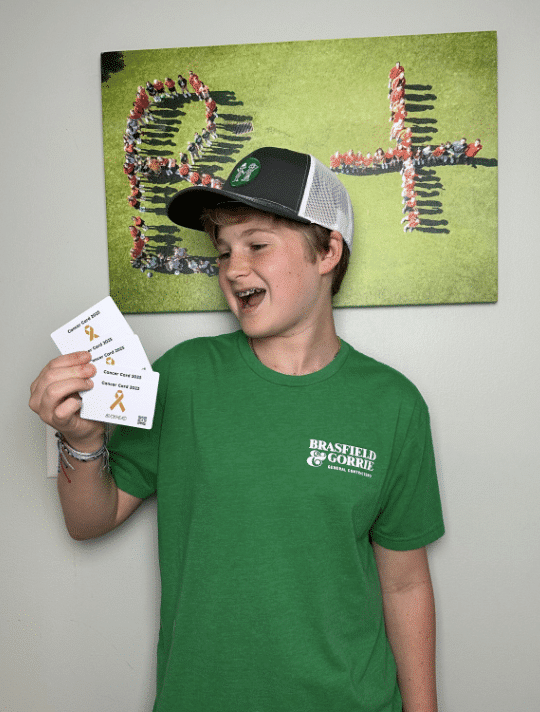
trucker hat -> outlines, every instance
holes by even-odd
[[[205,186],[194,186],[181,190],[169,202],[167,212],[169,219],[176,224],[199,231],[204,230],[201,220],[203,209],[233,202],[244,204],[269,213],[307,224],[314,223],[339,232],[351,251],[354,228],[353,208],[348,193],[338,177],[327,167],[312,155],[275,147],[263,147],[252,152],[238,162],[221,188],[213,188]]]

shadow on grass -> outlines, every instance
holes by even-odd
[[[409,123],[413,122],[414,124],[423,125],[432,124],[436,124],[437,120],[435,118],[427,117],[416,117],[412,118],[409,118],[405,120]],[[409,110],[409,107],[406,108]]]
[[[448,225],[448,221],[444,220],[433,220],[423,218],[420,226],[415,229],[420,232],[425,232],[435,234],[449,234],[450,230],[445,227],[440,227],[443,226]]]
[[[165,241],[170,242],[172,238],[176,243],[180,239],[178,235],[180,228],[174,224],[168,225],[160,225],[152,226],[151,224],[147,223],[149,229],[153,228],[157,230],[158,232],[155,237],[151,236],[153,241],[160,241],[159,238],[161,236],[166,237]]]
[[[416,132],[420,131],[424,133],[424,132],[428,131],[434,134],[438,133],[438,129],[434,127],[427,129],[424,128],[418,129],[416,127],[412,127],[414,145],[422,147],[427,144],[434,142],[434,137],[429,135],[416,135]]]
[[[246,123],[244,122],[252,121],[253,117],[248,115],[228,114],[224,114],[220,112],[218,117],[223,121],[231,123]],[[232,130],[232,128],[226,124],[219,123],[219,125]]]
[[[475,159],[476,166],[480,165],[486,167],[494,167],[498,166],[498,162],[497,159],[493,158],[489,159],[480,157]]]
[[[242,106],[244,102],[237,100],[234,92],[225,90],[223,91],[211,91],[210,94],[215,101],[218,105],[218,112],[219,110],[219,106]]]
[[[228,135],[225,137],[227,141],[235,142],[241,144],[239,143],[244,143],[250,141],[252,136],[248,135],[243,135],[231,134],[233,135]]]
[[[198,166],[205,164],[209,164],[213,163],[217,164],[214,170],[218,170],[223,167],[221,164],[232,163],[230,162],[236,163],[237,159],[231,157],[233,156],[241,151],[241,147],[235,144],[231,144],[223,142],[216,142],[212,144],[211,149],[204,151],[202,158],[197,163]]]
[[[151,143],[156,141],[163,137],[172,137],[175,135],[175,131],[172,128],[170,131],[158,129],[154,130],[147,130],[141,130],[142,139],[142,143]]]
[[[147,247],[147,251],[160,252],[168,256],[169,254],[173,254],[174,247],[178,246],[183,240],[177,233],[179,231],[169,232],[164,230],[163,226],[159,226],[157,233],[151,236],[152,245]]]
[[[169,138],[165,139],[157,139],[157,138],[149,141],[145,141],[138,146],[138,150],[139,154],[150,155],[166,155],[171,153],[171,151],[166,151],[166,153],[160,153],[158,147],[167,145],[176,146],[175,142]]]
[[[174,117],[185,116],[186,112],[181,110],[182,103],[177,99],[166,99],[167,103],[163,102],[151,105],[150,113],[161,121]]]
[[[416,181],[415,188],[415,192],[419,195],[422,190],[427,190],[431,191],[431,195],[438,196],[440,190],[445,190],[443,185],[438,177],[430,177],[426,179],[422,179],[421,177]]]
[[[429,101],[436,101],[438,97],[434,94],[428,94],[430,93],[414,95],[416,94],[410,94],[408,90],[406,93],[406,102],[407,106],[411,105],[411,102],[415,102],[419,104]],[[410,87],[407,88],[410,89]]]
[[[420,112],[432,110],[435,108],[434,105],[428,104],[419,103],[415,104],[411,104],[407,103],[406,105],[407,111],[409,114],[413,112]]]

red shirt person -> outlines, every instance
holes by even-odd
[[[468,164],[472,158],[473,159],[477,154],[483,147],[480,142],[480,139],[476,139],[474,143],[470,143],[465,150],[465,160]]]
[[[389,77],[390,81],[391,81],[397,78],[400,74],[404,72],[404,68],[400,63],[399,60],[391,69],[389,75]]]
[[[213,114],[216,110],[217,109],[217,105],[213,98],[210,96],[205,102],[207,113]]]
[[[340,167],[342,158],[341,154],[337,151],[331,156],[330,161],[330,166],[333,170],[337,170]]]

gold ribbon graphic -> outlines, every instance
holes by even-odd
[[[122,402],[121,401],[123,400],[124,396],[122,390],[118,390],[115,395],[116,399],[112,405],[110,407],[111,411],[112,410],[118,405],[123,413],[124,411],[125,413],[125,408]]]
[[[90,338],[90,342],[91,340],[99,338],[99,335],[95,334],[95,332],[92,326],[86,324],[85,328],[85,332]]]
[[[115,361],[114,360],[112,357],[107,357],[106,362],[109,365],[115,365]]]

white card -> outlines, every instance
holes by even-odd
[[[151,366],[138,336],[134,334],[129,335],[119,334],[102,340],[96,345],[88,349],[92,356],[92,361],[96,366],[100,365],[105,368],[110,365],[112,367],[117,366],[115,370],[129,368],[150,370]]]
[[[133,334],[132,330],[110,295],[52,333],[51,337],[62,354],[91,349],[100,345],[105,339],[122,334]]]
[[[152,427],[159,377],[159,373],[150,370],[142,371],[135,369],[120,369],[109,366],[102,361],[96,363],[97,372],[93,378],[94,386],[90,391],[85,391],[82,396],[81,418],[148,429]]]

